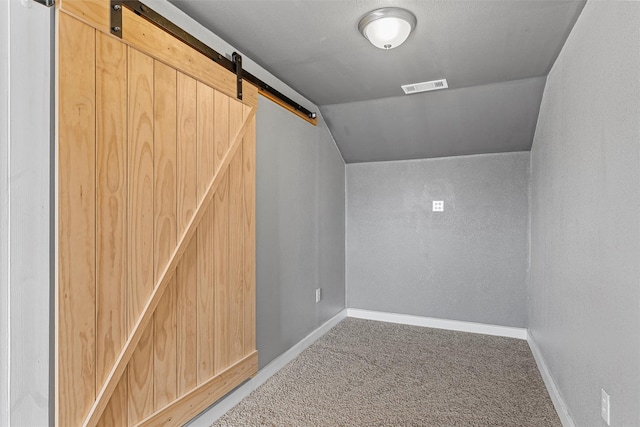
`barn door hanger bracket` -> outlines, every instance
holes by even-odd
[[[117,37],[122,38],[122,0],[110,0],[110,33]]]
[[[242,66],[242,57],[239,53],[235,52],[232,54],[232,58],[235,65],[235,69],[237,88],[237,99],[242,101],[242,77],[243,73]]]

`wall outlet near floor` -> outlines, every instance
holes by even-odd
[[[432,211],[435,212],[443,212],[444,210],[444,201],[434,201],[436,200],[432,201]]]
[[[321,294],[321,288],[317,288],[315,292],[315,297],[316,303],[320,302],[321,300],[322,295]]]
[[[601,417],[603,418],[607,425],[610,425],[610,397],[606,392],[605,390],[601,388]]]

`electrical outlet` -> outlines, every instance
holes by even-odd
[[[607,425],[610,425],[610,397],[603,388],[602,390],[601,388],[601,417],[603,418]]]
[[[315,294],[316,303],[319,303],[321,300],[321,288],[317,288],[319,289],[316,289]]]
[[[432,211],[435,212],[443,212],[444,210],[444,201],[435,201],[435,199],[432,203]]]

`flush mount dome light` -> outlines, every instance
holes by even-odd
[[[391,49],[401,45],[407,39],[411,32],[415,28],[417,21],[415,15],[405,9],[389,7],[375,10],[368,13],[359,21],[358,28],[362,35],[370,41],[375,46],[381,49]]]

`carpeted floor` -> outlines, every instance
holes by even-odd
[[[214,424],[214,426],[293,426],[297,427],[338,426],[561,426],[527,343],[522,340],[402,325],[348,318],[336,326]]]

